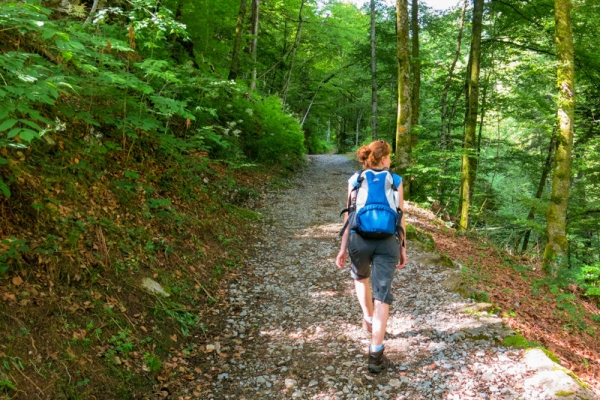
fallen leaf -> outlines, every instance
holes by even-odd
[[[14,278],[13,276],[12,282],[15,286],[19,286],[23,284],[23,281],[21,277],[19,276],[15,276]]]
[[[171,340],[175,342],[176,342],[178,341],[177,336],[175,333],[174,335],[170,336]]]

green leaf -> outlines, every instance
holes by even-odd
[[[10,198],[11,194],[10,190],[7,184],[0,178],[0,193],[2,193],[5,197]]]
[[[17,121],[16,119],[7,119],[9,120],[5,120],[1,125],[0,123],[0,132],[5,130],[9,129],[14,126]]]
[[[3,107],[0,107],[0,120],[1,120],[7,117],[12,110],[9,110],[9,107],[6,106],[6,104],[3,104]]]
[[[7,137],[8,138],[12,138],[16,136],[22,129],[23,128],[14,128],[8,132]]]
[[[64,57],[65,62],[67,62],[73,57],[73,53],[70,51],[63,51],[62,53],[63,59]]]
[[[31,121],[24,119],[19,119],[19,123],[20,122],[29,126],[38,131],[38,132],[42,130],[42,128],[35,123]]]
[[[0,157],[0,165],[5,165],[9,162],[8,161],[6,158]]]
[[[125,176],[129,178],[139,179],[140,177],[139,173],[135,172],[136,171],[131,171],[125,170],[124,173]]]
[[[39,134],[36,132],[30,129],[24,128],[19,134],[19,135],[24,141],[29,142],[35,138],[39,138]]]

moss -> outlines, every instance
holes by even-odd
[[[554,362],[558,364],[560,364],[560,359],[549,350],[544,348],[541,348],[542,351]]]
[[[407,240],[414,241],[418,242],[425,245],[426,249],[432,251],[434,250],[434,241],[432,235],[424,231],[413,226],[414,225],[406,224],[406,236]]]
[[[581,380],[575,373],[569,370],[564,369],[564,372],[568,375],[575,380],[575,381],[580,387],[590,389],[590,386],[586,383]]]
[[[519,334],[514,334],[516,335],[506,337],[503,339],[503,343],[505,346],[522,349],[537,348],[541,347],[540,343],[536,342],[531,342]]]
[[[555,396],[560,397],[567,397],[575,394],[574,392],[566,391],[559,391],[555,393]]]

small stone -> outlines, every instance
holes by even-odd
[[[285,385],[287,389],[292,388],[296,386],[297,382],[296,380],[288,378],[285,379]]]
[[[390,387],[396,388],[401,386],[401,382],[397,379],[391,379],[388,383]]]

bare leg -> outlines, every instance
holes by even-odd
[[[389,312],[389,304],[382,302],[378,300],[374,300],[374,306],[373,321],[372,330],[371,345],[379,345],[383,344]]]
[[[355,284],[356,295],[360,305],[363,313],[363,317],[373,317],[373,305],[372,292],[369,278],[361,280],[354,280]]]

